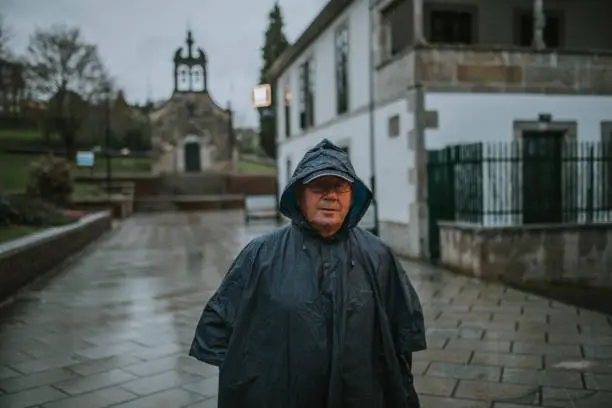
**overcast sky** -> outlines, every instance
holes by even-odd
[[[261,48],[267,23],[267,15],[275,0],[43,0],[0,0],[0,11],[4,16],[6,24],[12,28],[14,35],[11,47],[17,54],[25,51],[29,37],[35,28],[43,28],[59,23],[80,27],[86,40],[97,45],[102,58],[130,102],[143,102],[149,96],[156,101],[170,97],[173,86],[172,59],[175,48],[184,45],[187,27],[192,29],[196,46],[203,48],[209,59],[208,85],[212,96],[221,106],[226,106],[229,99],[236,113],[236,126],[256,126],[259,117],[251,105],[251,90],[258,80],[261,61]],[[285,19],[285,31],[289,41],[293,42],[322,8],[328,0],[279,0]]]

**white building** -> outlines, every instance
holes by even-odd
[[[612,15],[612,0],[523,0],[379,0],[370,11],[370,0],[331,0],[291,48],[276,61],[269,74],[277,86],[277,107],[279,184],[283,187],[304,152],[324,137],[347,148],[358,174],[366,183],[370,183],[370,125],[373,117],[376,187],[381,235],[398,253],[418,257],[430,255],[429,216],[427,197],[427,150],[440,149],[452,144],[480,142],[507,142],[523,140],[534,132],[546,132],[561,139],[591,141],[612,140],[612,27],[609,22]],[[370,93],[370,77],[374,88]],[[370,100],[374,111],[370,116]]]

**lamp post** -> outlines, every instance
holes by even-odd
[[[371,169],[370,184],[374,197],[372,202],[374,215],[374,234],[380,236],[378,208],[376,194],[376,174],[375,130],[375,114],[374,75],[375,66],[374,49],[374,20],[373,11],[377,5],[377,0],[370,0],[369,9],[369,88],[369,119],[370,127],[369,131],[370,153],[370,165]]]
[[[106,147],[105,151],[106,155],[106,177],[107,197],[110,202],[111,188],[111,182],[112,174],[111,161],[110,146],[111,140],[110,107],[110,99],[111,89],[110,84],[106,84],[105,87],[106,98],[105,109],[105,141]]]

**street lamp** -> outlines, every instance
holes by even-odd
[[[376,193],[376,179],[375,175],[376,171],[375,148],[375,118],[374,73],[375,68],[374,47],[374,36],[373,11],[377,5],[377,0],[370,0],[369,9],[369,52],[370,56],[369,63],[369,113],[370,131],[369,135],[370,149],[370,165],[371,169],[370,184],[374,197],[372,202],[374,215],[374,234],[380,237],[379,217]]]
[[[105,112],[105,143],[106,147],[105,151],[106,155],[106,178],[107,196],[110,202],[111,186],[111,177],[112,172],[111,165],[110,145],[111,141],[110,114],[111,92],[111,88],[110,83],[106,82],[104,86],[104,91],[106,95]]]

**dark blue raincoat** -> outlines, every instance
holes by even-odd
[[[220,367],[219,408],[404,408],[419,407],[410,372],[412,353],[426,348],[423,314],[419,299],[402,268],[387,245],[373,235],[356,226],[372,201],[372,193],[357,176],[346,153],[325,139],[306,154],[296,169],[281,198],[281,210],[293,223],[251,241],[236,258],[220,287],[207,304],[198,323],[190,354],[200,360]],[[340,171],[354,179],[353,203],[343,228],[331,238],[322,238],[313,231],[300,212],[293,191],[294,186],[306,177],[320,170]]]

